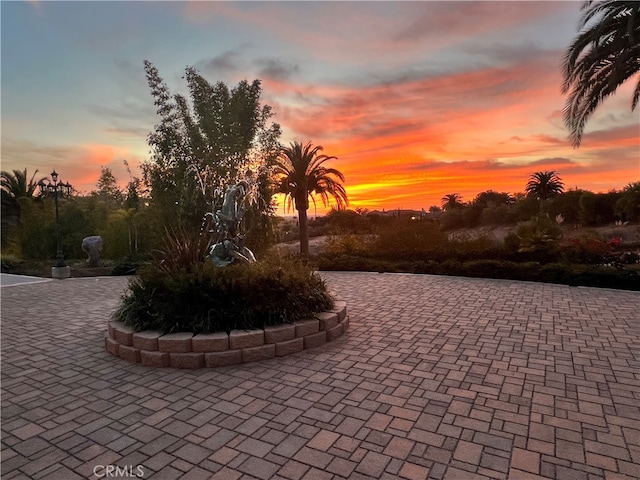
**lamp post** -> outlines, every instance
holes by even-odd
[[[59,219],[59,206],[58,199],[63,196],[63,193],[70,194],[72,187],[69,183],[58,181],[59,174],[54,170],[50,175],[52,180],[44,179],[37,183],[41,191],[41,195],[53,196],[55,205],[56,221],[55,225],[56,229],[56,262],[52,269],[52,277],[60,279],[68,278],[70,275],[70,268],[65,264],[63,254],[61,242]]]

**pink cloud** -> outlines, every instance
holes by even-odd
[[[560,10],[574,7],[550,2],[405,2],[401,3],[383,2],[357,3],[337,2],[211,2],[190,1],[185,3],[184,14],[189,21],[199,24],[205,24],[223,19],[248,29],[258,29],[313,52],[313,58],[333,63],[362,62],[366,59],[385,55],[385,65],[400,64],[419,52],[423,55],[429,52],[435,52],[482,35],[534,22]]]

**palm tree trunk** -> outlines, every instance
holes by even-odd
[[[298,212],[299,234],[300,238],[300,253],[305,255],[309,255],[309,242],[308,225],[307,210],[303,209],[299,209]]]

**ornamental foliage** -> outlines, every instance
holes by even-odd
[[[274,115],[270,106],[261,104],[260,98],[262,90],[260,80],[249,82],[245,80],[230,88],[221,81],[211,85],[194,67],[186,67],[185,74],[191,102],[182,94],[172,95],[153,64],[145,60],[144,68],[160,121],[148,136],[148,143],[151,148],[151,158],[143,167],[143,175],[161,224],[172,227],[177,226],[196,228],[213,201],[229,187],[242,179],[248,180],[253,187],[249,197],[254,211],[253,219],[257,221],[259,215],[270,210],[269,166],[279,149],[280,125],[271,121]]]

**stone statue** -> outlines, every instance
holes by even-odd
[[[216,237],[210,248],[207,257],[216,266],[226,266],[237,260],[252,263],[256,261],[255,257],[251,250],[244,246],[244,236],[240,234],[240,225],[244,217],[244,205],[249,186],[246,181],[241,181],[226,190],[224,195],[222,206],[213,213],[209,212],[205,215],[205,224],[213,220],[216,226],[216,231],[209,230],[209,233]]]
[[[103,240],[101,236],[90,236],[84,238],[82,242],[82,249],[88,256],[87,265],[91,267],[97,267],[99,262],[102,251],[103,245]]]

